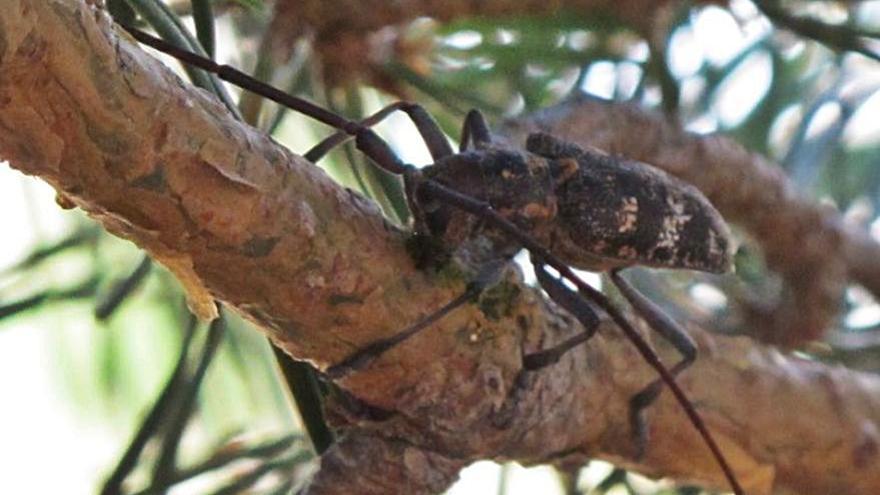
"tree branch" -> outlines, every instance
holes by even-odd
[[[253,321],[291,355],[326,368],[367,343],[389,335],[452,299],[463,290],[464,281],[444,279],[417,271],[404,252],[404,234],[383,221],[375,205],[333,183],[319,169],[231,117],[217,101],[183,83],[113,26],[104,11],[77,0],[7,0],[0,14],[0,156],[16,168],[46,180],[58,190],[63,204],[80,206],[112,232],[145,248],[179,277],[204,315],[214,296]],[[572,464],[597,456],[649,473],[722,487],[721,473],[668,392],[649,411],[650,440],[646,457],[637,463],[627,421],[628,399],[654,376],[612,325],[605,323],[593,341],[565,355],[558,364],[533,373],[522,370],[522,354],[548,347],[580,330],[572,318],[553,307],[511,273],[505,282],[507,297],[458,310],[424,333],[387,353],[369,367],[336,382],[344,393],[331,407],[334,419],[348,434],[325,455],[309,493],[437,493],[451,483],[460,467],[479,458]],[[702,350],[694,368],[680,379],[719,441],[750,494],[787,492],[872,494],[880,484],[877,421],[880,417],[880,379],[785,356],[746,340],[717,337],[692,329]]]

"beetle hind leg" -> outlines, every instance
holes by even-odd
[[[585,329],[551,348],[523,356],[523,365],[526,370],[533,371],[554,364],[568,351],[592,337],[598,328],[599,320],[594,310],[582,295],[568,288],[558,279],[551,276],[541,261],[533,257],[533,263],[537,279],[540,285],[555,302],[578,319]],[[611,279],[624,296],[649,325],[682,354],[683,358],[669,370],[673,377],[678,375],[693,363],[696,358],[696,345],[684,330],[653,303],[645,297],[619,275],[619,270],[612,270]],[[651,382],[629,400],[629,420],[638,458],[642,457],[647,448],[648,432],[645,411],[659,396],[663,389],[664,381],[659,378]]]
[[[695,361],[697,353],[696,344],[683,328],[661,309],[638,291],[624,279],[620,275],[620,269],[610,271],[611,280],[622,294],[639,314],[648,324],[650,328],[656,331],[682,355],[682,359],[670,369],[670,374],[675,378]],[[630,422],[633,432],[639,457],[643,455],[647,444],[648,432],[645,417],[645,409],[651,405],[659,396],[663,389],[664,383],[662,379],[656,379],[630,399]]]

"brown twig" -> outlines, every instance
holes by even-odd
[[[143,52],[98,9],[79,1],[8,0],[0,14],[0,157],[55,186],[66,202],[85,209],[109,230],[147,249],[183,281],[198,308],[217,297],[256,323],[289,353],[325,369],[365,344],[389,335],[448,301],[463,289],[463,281],[443,281],[415,269],[405,253],[403,234],[383,221],[375,205],[333,183],[320,170],[230,116],[220,104],[188,86]],[[650,440],[646,458],[636,462],[626,414],[629,398],[654,376],[614,327],[605,323],[593,341],[565,355],[558,364],[533,373],[522,370],[522,354],[553,345],[578,331],[577,324],[511,275],[509,296],[499,311],[485,312],[473,305],[454,312],[422,335],[391,350],[366,369],[336,381],[344,394],[333,404],[333,415],[348,435],[325,456],[309,494],[340,493],[438,493],[450,483],[460,467],[476,459],[490,458],[572,465],[594,456],[652,473],[722,487],[720,471],[668,392],[649,411]],[[681,381],[705,418],[750,494],[768,494],[777,489],[807,493],[873,494],[880,485],[876,425],[880,417],[880,382],[875,377],[785,357],[745,339],[716,338],[694,329],[702,353]]]
[[[763,0],[755,2],[756,7],[776,25],[789,30],[800,36],[818,41],[835,50],[859,53],[876,61],[880,61],[880,53],[871,48],[871,42],[880,37],[880,32],[864,30],[852,25],[842,25],[826,23],[819,20],[805,16],[797,16],[787,11],[778,0]]]

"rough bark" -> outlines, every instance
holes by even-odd
[[[206,313],[211,298],[220,299],[251,320],[290,354],[324,369],[366,343],[391,334],[459,294],[464,283],[417,272],[404,251],[404,234],[385,222],[373,204],[333,183],[318,169],[229,115],[217,101],[186,85],[114,27],[104,12],[79,0],[6,0],[0,14],[0,157],[18,169],[46,180],[58,190],[63,204],[81,207],[115,234],[135,242],[165,264],[184,282],[197,308]],[[634,461],[626,415],[628,399],[654,376],[626,341],[607,322],[591,342],[567,354],[558,364],[532,373],[522,371],[522,355],[551,345],[578,331],[577,324],[510,273],[505,299],[462,308],[365,369],[336,382],[352,399],[335,405],[336,420],[347,424],[347,436],[326,454],[308,493],[437,493],[450,484],[461,466],[480,458],[571,464],[598,456],[650,474],[724,488],[719,469],[668,393],[649,409],[650,441],[645,459]],[[691,328],[702,349],[697,364],[680,379],[735,468],[748,493],[873,494],[880,485],[877,421],[880,417],[880,379],[786,356],[742,338],[722,338]]]

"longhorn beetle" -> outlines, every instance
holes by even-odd
[[[332,379],[366,365],[392,347],[408,339],[474,297],[491,284],[501,265],[523,248],[529,250],[539,284],[554,301],[578,319],[585,329],[558,345],[523,357],[524,368],[534,371],[557,361],[565,352],[591,338],[600,321],[587,300],[595,304],[615,322],[660,376],[630,400],[630,420],[639,452],[644,450],[646,434],[643,412],[667,385],[717,460],[736,495],[744,493],[728,463],[694,407],[674,379],[696,359],[696,345],[680,326],[621,277],[620,269],[637,265],[721,272],[730,269],[732,245],[729,230],[720,215],[696,188],[641,163],[614,159],[597,150],[585,149],[543,133],[530,134],[524,151],[493,144],[489,128],[479,111],[471,111],[464,121],[458,154],[454,152],[436,122],[419,104],[397,102],[358,123],[261,82],[229,66],[220,65],[133,28],[126,28],[136,40],[337,129],[333,134],[304,155],[314,163],[335,146],[354,136],[357,148],[384,170],[402,175],[417,234],[440,240],[450,251],[478,237],[489,242],[495,255],[461,296],[392,337],[374,343],[324,371]],[[611,280],[644,320],[683,355],[683,359],[669,370],[611,301],[579,278],[569,266],[609,272]],[[395,111],[402,111],[412,120],[435,162],[421,170],[400,160],[370,127]],[[546,270],[547,265],[558,271],[559,279]],[[576,292],[562,283],[563,278],[575,285]]]

